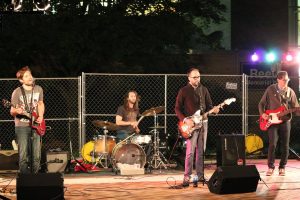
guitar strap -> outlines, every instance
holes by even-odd
[[[26,112],[31,113],[31,111],[30,111],[26,96],[24,88],[21,86],[20,89],[21,87],[21,91],[22,93],[25,106],[25,108]]]
[[[288,110],[289,106],[288,106],[291,99],[290,98],[291,94],[290,96],[291,91],[289,87],[288,87],[286,91],[287,92],[285,92],[282,94],[280,94],[281,98],[281,102],[282,102]]]
[[[204,108],[202,104],[202,93],[203,95],[202,88],[204,88],[200,85],[196,88],[195,92],[198,100],[200,112],[202,115],[204,112]]]

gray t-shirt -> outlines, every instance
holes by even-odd
[[[38,108],[37,110],[38,103],[39,101],[43,101],[43,90],[39,85],[35,85],[33,93],[33,99],[31,98],[32,94],[32,90],[26,90],[24,89],[27,102],[28,106],[28,109],[32,108],[30,107],[32,101],[33,105],[33,112],[36,112],[38,115]],[[25,100],[24,102],[23,95],[21,89],[22,86],[15,89],[12,94],[11,101],[12,105],[19,108],[19,107],[23,108],[24,111],[26,111]],[[30,122],[28,118],[30,115],[26,117],[26,116],[21,115],[17,115],[15,118],[15,126],[27,126],[31,125],[28,123]]]
[[[121,106],[119,106],[116,114],[117,115],[121,116],[123,121],[128,121],[132,122],[137,121],[137,118],[139,114],[139,110],[135,110],[131,109],[127,111],[127,109],[126,111],[123,105]],[[120,130],[125,130],[130,132],[134,132],[134,128],[132,126],[128,125],[129,126],[120,126]]]

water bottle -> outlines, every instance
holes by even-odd
[[[194,175],[193,178],[193,187],[198,187],[198,181],[199,179],[197,175]]]

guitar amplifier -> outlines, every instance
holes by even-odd
[[[16,150],[0,150],[0,173],[4,173],[17,172],[19,168],[18,163],[18,151]]]
[[[47,152],[46,158],[47,162],[47,171],[50,172],[58,172],[63,173],[65,170],[67,166],[69,158],[69,153],[65,151],[61,151],[59,152]]]
[[[229,166],[244,165],[246,164],[245,159],[245,136],[242,134],[225,134],[223,135],[219,135],[219,139],[217,141],[217,166]]]

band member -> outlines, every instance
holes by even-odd
[[[132,90],[126,94],[124,98],[124,102],[122,106],[119,106],[116,115],[116,123],[119,127],[120,125],[120,130],[117,131],[117,137],[118,141],[120,141],[126,138],[131,134],[135,132],[135,133],[139,133],[141,131],[138,127],[138,125],[137,118],[139,114],[139,110],[138,103],[140,100],[140,98],[136,91]]]
[[[288,86],[289,78],[287,71],[280,71],[277,75],[277,83],[269,86],[265,91],[259,103],[258,107],[260,115],[263,119],[268,120],[270,116],[264,112],[267,110],[275,110],[281,106],[283,106],[287,109],[297,107],[299,106],[297,98],[295,92]],[[289,144],[291,124],[291,114],[290,118],[286,120],[280,124],[274,124],[269,127],[267,131],[269,140],[268,155],[268,170],[266,174],[268,176],[273,175],[275,167],[275,152],[278,140],[280,139],[281,147],[281,154],[279,166],[279,176],[285,176],[285,167],[287,163],[289,152]]]
[[[189,127],[193,127],[194,123],[192,119],[185,119],[186,117],[191,116],[198,110],[201,110],[201,114],[213,108],[212,101],[208,89],[200,83],[200,74],[199,70],[195,68],[190,68],[187,73],[188,79],[188,84],[179,90],[178,94],[176,99],[175,112],[179,120],[181,121],[185,120]],[[194,186],[197,186],[198,176],[200,181],[204,181],[204,167],[203,162],[204,148],[204,133],[205,129],[203,125],[200,129],[195,129],[192,133],[192,137],[186,140],[186,147],[185,168],[184,177],[182,186],[185,187],[189,186],[190,179],[192,174],[194,158],[194,154],[196,153],[196,158],[195,163],[196,173],[194,181]],[[218,113],[219,109],[215,106],[214,113]]]
[[[12,105],[10,113],[14,118],[15,124],[15,132],[17,140],[18,145],[19,157],[19,167],[20,173],[31,173],[29,172],[38,173],[40,165],[41,149],[40,136],[36,132],[31,126],[30,119],[31,119],[30,114],[33,112],[37,113],[38,117],[35,120],[36,123],[41,123],[43,120],[44,112],[45,108],[43,100],[43,89],[39,86],[34,84],[34,80],[30,70],[28,66],[27,66],[20,69],[16,74],[16,76],[22,85],[14,90],[12,94],[11,101]],[[32,169],[29,167],[32,166]]]

